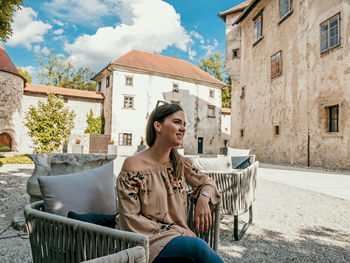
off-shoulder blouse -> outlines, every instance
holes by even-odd
[[[210,196],[210,201],[213,206],[220,201],[220,197],[218,193],[215,181],[199,171],[188,159],[184,158],[184,174],[177,180],[175,176],[172,162],[136,172],[131,172],[121,171],[117,179],[118,205],[118,210],[119,214],[116,220],[116,227],[121,230],[140,233],[148,236],[150,245],[150,262],[152,262],[164,247],[174,238],[185,233],[185,229],[189,230],[187,223],[187,201],[188,195],[187,188],[187,184],[192,187],[191,195],[196,198],[204,191],[208,192]]]

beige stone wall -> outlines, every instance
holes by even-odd
[[[9,134],[12,140],[12,150],[15,151],[18,149],[19,145],[18,141],[20,137],[18,133],[19,130],[17,128],[21,120],[22,107],[21,109],[24,81],[21,77],[10,73],[0,71],[0,134],[5,133]]]
[[[318,166],[336,168],[349,168],[350,138],[349,102],[350,96],[350,57],[349,53],[350,31],[350,10],[349,1],[343,0],[297,0],[293,1],[293,13],[280,24],[278,1],[262,0],[257,5],[241,23],[241,54],[240,63],[241,73],[239,82],[233,82],[232,97],[232,135],[231,146],[241,148],[250,148],[257,156],[260,161],[275,163],[287,163],[307,165],[309,156],[311,166]],[[327,54],[320,55],[320,24],[337,13],[341,15],[340,26],[341,45]],[[326,128],[327,119],[326,106],[340,104],[340,133],[327,133]],[[252,18],[263,9],[263,39],[253,46],[253,35],[254,25]],[[271,80],[271,58],[277,51],[282,51],[282,74]],[[273,129],[277,124],[280,128],[280,134],[276,136]],[[241,129],[244,129],[244,134],[241,138]],[[226,49],[232,49],[229,45]]]

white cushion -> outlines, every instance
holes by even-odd
[[[232,157],[226,156],[221,156],[219,157],[213,158],[209,158],[189,157],[189,158],[192,162],[194,166],[196,166],[199,170],[206,171],[223,171],[227,172],[228,171],[232,171],[231,158]]]
[[[72,211],[83,214],[99,214],[110,215],[116,213],[115,186],[115,176],[113,170],[114,162],[110,162],[102,166],[94,169],[93,169],[74,174],[50,176],[39,176],[38,179],[46,211],[55,214],[63,216],[67,216],[68,211]]]

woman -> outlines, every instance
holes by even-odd
[[[154,109],[149,118],[146,129],[146,141],[149,148],[125,160],[120,174],[117,179],[119,215],[117,219],[117,229],[145,234],[149,237],[150,247],[150,262],[157,263],[168,262],[223,262],[217,254],[203,240],[196,238],[194,233],[187,227],[187,183],[191,186],[193,191],[192,195],[197,199],[195,214],[196,230],[202,232],[211,225],[210,205],[214,205],[220,201],[215,182],[192,166],[190,161],[178,154],[176,147],[180,145],[185,132],[185,117],[182,108],[175,104],[165,104]]]

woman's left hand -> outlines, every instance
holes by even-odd
[[[195,213],[193,221],[197,222],[196,223],[196,231],[199,232],[199,229],[203,234],[204,230],[204,226],[207,232],[210,227],[211,227],[212,221],[211,213],[209,205],[209,197],[202,195],[200,195],[197,202],[195,210]],[[201,227],[201,229],[198,228]]]

